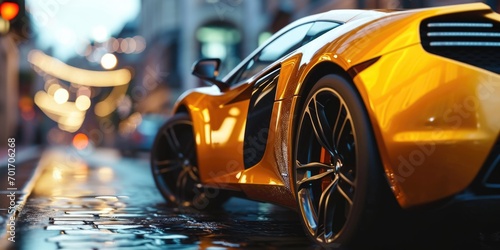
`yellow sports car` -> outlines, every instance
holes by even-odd
[[[176,104],[173,117],[160,129],[151,152],[153,174],[158,187],[166,199],[176,204],[190,206],[200,209],[222,204],[231,194],[239,193],[248,198],[294,208],[300,213],[306,232],[318,243],[327,247],[343,246],[373,229],[370,224],[392,198],[403,210],[445,201],[453,203],[500,199],[500,84],[500,16],[483,3],[401,11],[335,10],[303,18],[285,27],[252,53],[224,78],[218,78],[219,59],[202,59],[193,66],[193,74],[214,85],[189,90],[180,97]]]

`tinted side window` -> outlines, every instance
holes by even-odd
[[[320,36],[325,33],[339,26],[341,24],[337,23],[328,21],[318,21],[314,23],[314,24],[309,30],[307,33],[302,45],[304,45]]]
[[[307,32],[313,24],[311,23],[307,23],[296,27],[286,32],[277,38],[265,47],[245,65],[236,73],[235,77],[230,80],[231,84],[245,80],[251,77],[255,74],[269,65],[273,62],[296,49],[302,45],[302,42]]]
[[[287,32],[276,39],[263,49],[260,53],[259,57],[259,61],[266,62],[272,62],[291,52],[299,47],[305,35],[312,25],[313,24],[309,23],[297,27]]]

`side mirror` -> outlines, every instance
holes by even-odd
[[[224,91],[228,89],[228,86],[224,83],[216,79],[219,73],[219,69],[221,62],[221,60],[217,58],[208,58],[206,59],[201,59],[199,60],[193,65],[192,74],[197,77],[203,80],[205,80],[217,86],[218,86],[221,91]]]

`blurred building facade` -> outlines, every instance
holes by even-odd
[[[150,74],[139,74],[143,79],[138,81],[144,83],[150,79],[158,79],[172,86],[184,90],[197,86],[201,83],[191,75],[191,66],[197,59],[205,57],[220,57],[223,61],[222,75],[227,72],[254,49],[258,46],[260,40],[265,36],[266,32],[273,33],[292,21],[304,16],[334,9],[357,8],[375,9],[380,8],[394,9],[427,7],[472,2],[468,0],[186,0],[180,1],[174,0],[154,1],[142,0],[141,4],[142,8],[138,20],[139,24],[137,32],[147,40],[148,48],[144,56],[144,69],[139,70]],[[488,4],[498,11],[500,0],[484,0]],[[152,71],[157,75],[151,76]]]
[[[24,0],[7,0],[9,1],[0,0],[0,6],[2,15],[0,15],[0,116],[2,119],[0,126],[0,141],[6,142],[8,138],[16,136],[20,122],[19,119],[23,114],[19,105],[19,97],[21,92],[23,92],[25,85],[21,79],[20,68],[23,66],[20,59],[20,55],[19,44],[26,41],[29,37],[30,26],[29,19],[26,15]]]
[[[19,72],[18,67],[19,62],[18,51],[15,41],[10,34],[4,36],[0,36],[0,84],[1,88],[0,93],[0,117],[2,117],[2,125],[0,125],[0,138],[3,142],[7,141],[7,138],[14,136],[15,131],[17,124],[18,113],[17,104],[17,98],[19,89],[18,76]]]

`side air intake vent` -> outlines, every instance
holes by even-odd
[[[489,18],[484,15],[488,14],[492,16],[492,12],[463,12],[465,13],[438,16],[427,19],[422,22],[420,28],[420,35],[423,48],[428,52],[472,65],[500,74],[500,22]]]
[[[497,142],[485,164],[486,170],[485,174],[483,178],[483,183],[484,187],[489,188],[495,188],[500,189],[500,143]]]

